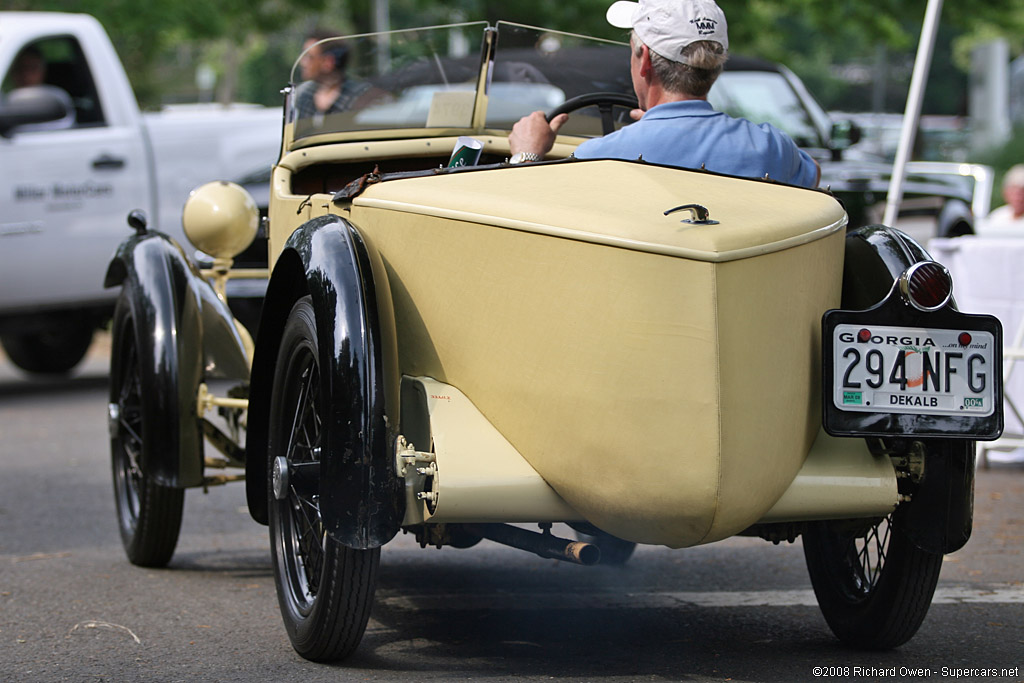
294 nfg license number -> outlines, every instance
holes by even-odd
[[[991,415],[995,409],[994,354],[1001,353],[991,333],[975,330],[935,329],[889,326],[867,326],[840,324],[833,329],[833,402],[837,408],[847,411],[878,413],[882,412],[929,415]]]

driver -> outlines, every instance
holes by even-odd
[[[611,134],[581,143],[574,154],[578,158],[639,158],[652,163],[689,168],[702,168],[719,173],[749,177],[768,177],[776,181],[815,188],[821,176],[818,164],[783,132],[768,124],[757,124],[713,110],[706,97],[728,58],[727,23],[723,12],[713,0],[621,0],[610,5],[606,17],[613,26],[632,29],[630,71],[640,109],[631,113],[639,121]],[[509,139],[513,162],[538,160],[552,148],[556,134],[569,116],[561,113],[549,123],[539,110],[515,123]]]
[[[304,42],[300,65],[304,82],[297,87],[295,105],[297,118],[313,118],[317,126],[321,125],[325,115],[345,111],[354,107],[356,102],[370,88],[367,84],[354,81],[346,77],[346,68],[349,54],[347,46],[339,40],[330,40],[338,34],[324,29],[316,29],[308,34]]]

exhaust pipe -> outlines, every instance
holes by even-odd
[[[469,532],[498,543],[534,553],[541,557],[560,560],[588,566],[596,564],[600,561],[600,549],[594,544],[569,540],[556,537],[547,530],[542,534],[506,524],[494,523],[492,524],[463,524],[464,528]]]

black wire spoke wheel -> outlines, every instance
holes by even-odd
[[[110,409],[112,468],[115,502],[122,542],[129,560],[136,565],[154,567],[165,566],[173,556],[180,530],[184,498],[184,490],[160,485],[144,472],[142,458],[146,435],[146,417],[143,399],[144,392],[139,348],[127,300],[123,296],[116,306],[114,319],[110,387]]]
[[[821,610],[831,630],[843,642],[866,649],[886,649],[896,647],[908,641],[918,630],[926,617],[941,569],[942,555],[921,550],[899,529],[893,514],[875,521],[819,522],[811,524],[803,535],[803,545],[810,578]]]
[[[856,584],[853,588],[856,595],[868,596],[878,583],[885,563],[885,554],[888,547],[889,533],[891,528],[890,518],[886,517],[877,525],[870,527],[863,538],[853,539],[853,549],[856,554],[856,561],[852,562]]]
[[[294,649],[302,656],[313,661],[334,661],[346,658],[356,649],[366,628],[375,589],[380,549],[356,550],[341,545],[327,533],[320,510],[320,470],[324,429],[325,396],[321,373],[315,318],[309,296],[294,305],[286,324],[276,366],[271,401],[268,458],[268,493],[270,537],[278,598],[283,620]]]

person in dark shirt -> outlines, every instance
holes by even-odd
[[[352,108],[358,98],[369,89],[368,84],[351,81],[345,76],[349,49],[332,31],[316,30],[308,35],[304,43],[304,51],[300,59],[300,66],[304,82],[297,87],[295,109],[297,118],[313,118],[316,125],[320,125],[325,115],[340,112]]]

